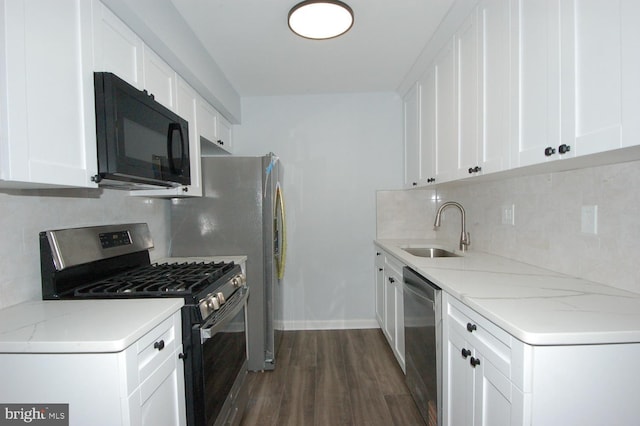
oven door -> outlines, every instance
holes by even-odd
[[[194,372],[198,377],[200,392],[195,393],[197,419],[196,424],[210,426],[226,424],[239,424],[248,400],[248,393],[244,382],[247,374],[246,310],[248,294],[248,289],[242,289],[233,294],[212,319],[207,321],[198,329],[201,353],[198,359],[194,359]]]

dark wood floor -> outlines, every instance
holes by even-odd
[[[381,426],[404,426],[424,424],[404,382],[404,376],[380,329],[356,330],[290,331],[284,332],[275,371],[249,373],[249,385],[250,399],[242,422],[242,426],[286,426],[360,425]]]

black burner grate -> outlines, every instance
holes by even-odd
[[[182,262],[184,263],[168,263],[147,265],[77,288],[73,294],[78,297],[113,296],[125,297],[160,296],[193,295],[215,282],[234,269],[234,263]]]

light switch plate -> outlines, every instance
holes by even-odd
[[[590,234],[597,235],[597,221],[598,223],[597,215],[598,205],[586,205],[582,206],[581,213],[581,232],[586,234]]]

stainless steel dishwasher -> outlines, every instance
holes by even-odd
[[[441,364],[442,343],[441,308],[442,304],[441,289],[408,267],[403,267],[403,287],[405,342],[406,382],[426,424],[430,426],[440,425],[442,377]]]

